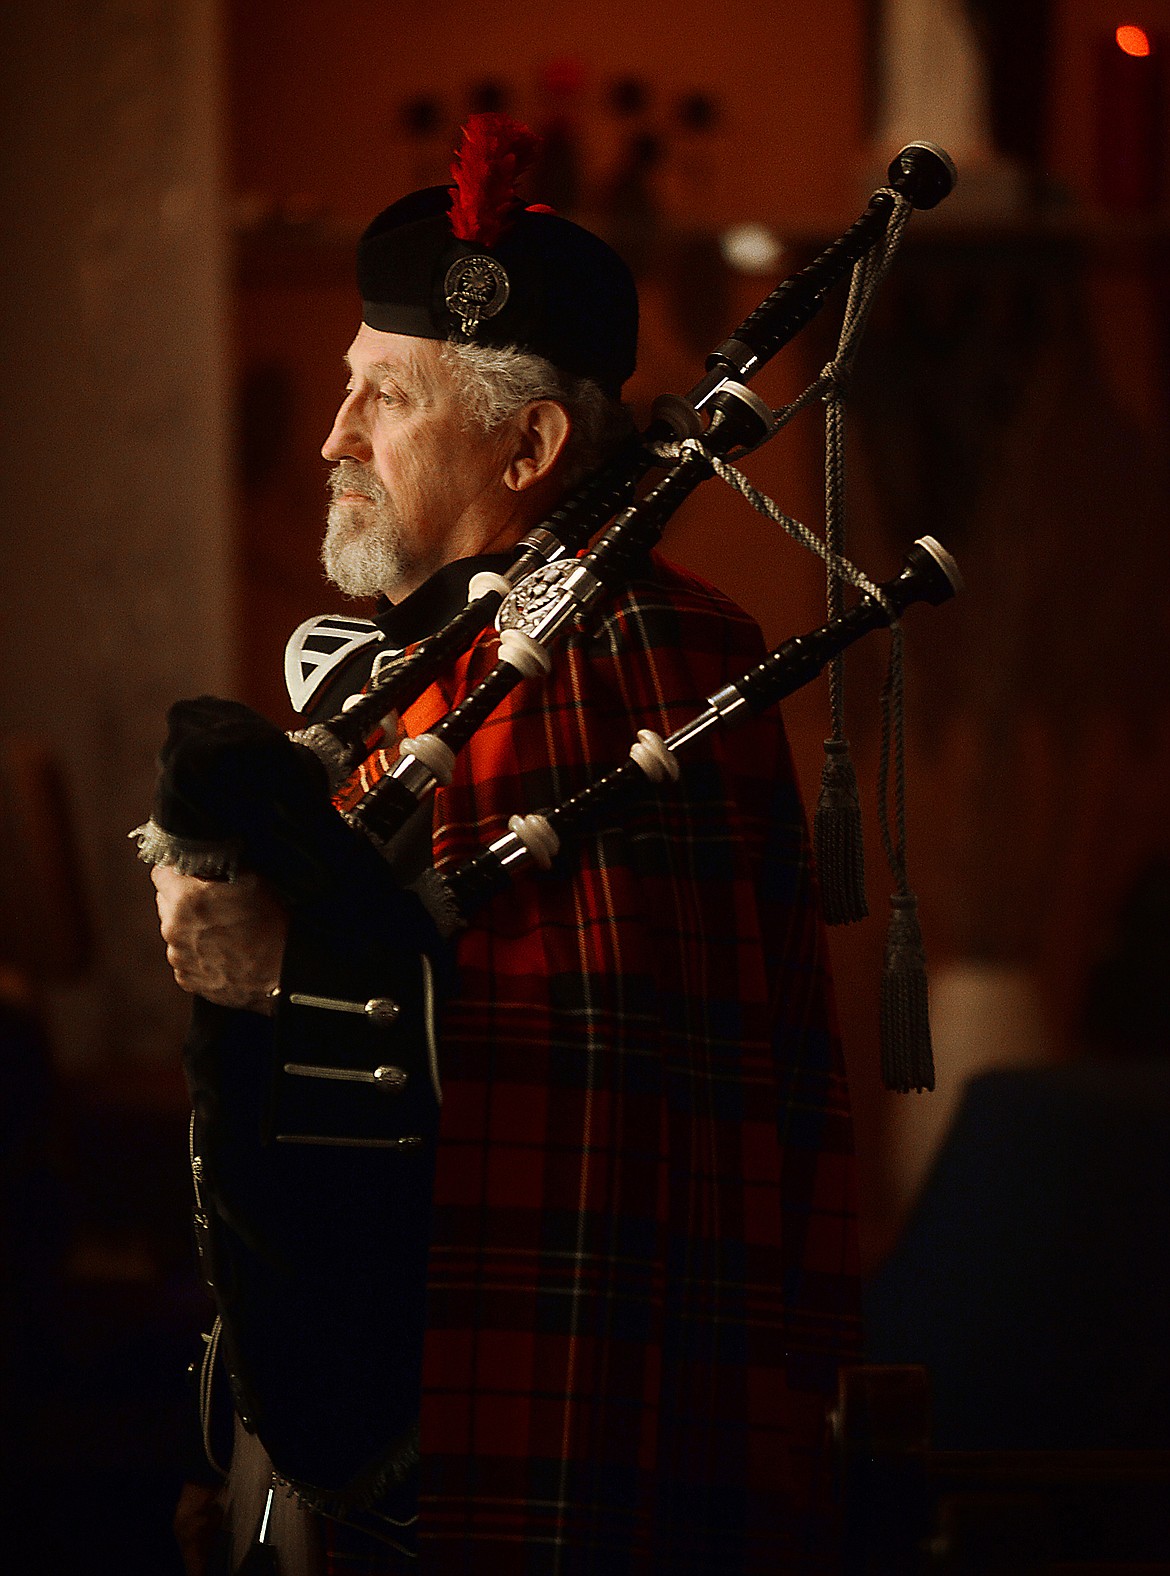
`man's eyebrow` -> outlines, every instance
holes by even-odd
[[[387,362],[380,361],[371,364],[368,370],[368,377],[370,381],[389,381],[400,387],[403,385],[403,381],[400,368],[393,367]]]
[[[397,387],[405,390],[411,387],[409,378],[403,379],[403,369],[384,361],[380,361],[370,364],[362,375],[365,382],[372,383],[390,381]],[[348,352],[342,357],[344,367],[351,377],[357,376]]]

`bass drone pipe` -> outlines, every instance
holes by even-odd
[[[448,894],[461,913],[469,915],[511,876],[532,863],[547,869],[567,838],[579,835],[632,799],[648,782],[676,781],[681,771],[678,757],[713,728],[733,726],[765,710],[816,678],[833,658],[871,630],[892,625],[909,605],[922,601],[939,606],[963,588],[955,559],[933,538],[925,535],[911,546],[899,575],[876,587],[877,595],[863,595],[857,605],[809,633],[786,640],[753,669],[707,698],[705,708],[688,724],[666,739],[642,729],[627,761],[557,807],[538,814],[511,818],[508,832],[444,878]]]

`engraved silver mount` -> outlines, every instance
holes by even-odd
[[[505,306],[510,294],[510,284],[506,271],[495,259],[483,254],[473,254],[456,260],[447,271],[444,282],[445,301],[448,311],[459,319],[462,331],[468,339],[473,338],[481,321],[493,317]]]
[[[499,610],[495,625],[501,633],[510,629],[518,630],[536,640],[543,640],[557,631],[571,613],[588,608],[603,591],[602,583],[576,558],[566,558],[531,573],[512,591]]]

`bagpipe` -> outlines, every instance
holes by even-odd
[[[686,396],[662,396],[648,428],[581,484],[544,522],[520,541],[506,573],[475,576],[466,606],[440,630],[379,672],[363,696],[335,716],[286,736],[244,706],[207,697],[172,707],[152,818],[135,832],[141,858],[211,879],[230,879],[243,867],[264,874],[292,910],[320,929],[339,923],[339,905],[325,894],[391,883],[386,873],[338,823],[328,796],[386,742],[382,724],[408,708],[495,617],[500,658],[489,675],[423,736],[398,742],[398,759],[346,814],[351,833],[384,850],[437,784],[450,781],[458,753],[514,686],[549,673],[558,636],[621,590],[656,545],[675,510],[704,481],[716,473],[827,561],[831,619],[822,631],[781,647],[770,661],[782,668],[781,653],[817,649],[833,667],[841,650],[876,621],[895,627],[907,600],[937,599],[938,583],[909,568],[898,580],[899,596],[873,584],[842,555],[832,527],[823,543],[760,496],[730,463],[758,448],[819,393],[834,411],[873,296],[911,209],[931,209],[952,190],[957,175],[945,152],[924,141],[904,147],[888,167],[889,185],[875,191],[862,214],[806,267],[780,283],[707,359],[705,375]],[[776,413],[746,386],[748,381],[819,312],[831,290],[851,268],[855,275],[837,358],[794,404]],[[444,929],[456,925],[481,880],[455,872],[425,888]],[[859,588],[867,618],[843,613],[841,583]],[[951,560],[932,542],[925,556],[948,566],[943,578],[954,590],[960,582]],[[667,474],[634,502],[637,484],[657,465]],[[746,685],[758,710],[766,685],[755,677]],[[829,898],[829,922],[855,916]],[[648,745],[638,744],[634,759],[645,761]],[[809,682],[819,667],[790,685]],[[780,684],[772,698],[791,692]]]
[[[957,176],[947,154],[928,143],[914,143],[901,150],[888,169],[890,185],[875,191],[862,214],[806,267],[780,283],[707,358],[705,375],[685,396],[663,395],[655,402],[651,424],[582,484],[549,517],[518,543],[514,560],[504,575],[477,577],[465,608],[406,658],[385,671],[363,699],[341,714],[293,736],[320,757],[334,785],[348,777],[368,755],[368,735],[387,713],[403,711],[507,604],[500,619],[501,663],[478,695],[431,734],[444,748],[424,750],[444,766],[512,685],[549,668],[544,654],[568,621],[620,587],[659,539],[675,509],[712,473],[712,460],[749,452],[780,430],[773,412],[745,384],[819,312],[833,287],[885,237],[894,215],[936,206],[953,188]],[[361,810],[358,820],[377,841],[390,837],[438,778],[420,754],[408,758]],[[629,507],[636,485],[661,461],[660,445],[685,446],[665,478],[635,505]],[[562,596],[555,611],[549,607],[548,585],[562,580]],[[575,556],[617,515],[616,519],[579,562]],[[533,603],[541,609],[533,628]]]
[[[687,395],[660,398],[649,425],[519,543],[507,571],[473,579],[467,604],[447,625],[381,671],[361,698],[334,717],[290,735],[242,704],[203,696],[171,708],[152,817],[134,832],[142,860],[225,881],[248,869],[269,880],[291,912],[291,928],[274,1019],[197,1004],[187,1063],[196,1111],[197,1234],[221,1312],[238,1410],[259,1433],[280,1475],[309,1501],[348,1512],[382,1498],[407,1478],[418,1455],[415,1434],[431,1187],[441,1096],[435,1019],[450,970],[450,938],[500,886],[525,868],[566,861],[565,847],[651,784],[677,780],[688,752],[712,732],[756,715],[813,679],[869,630],[894,628],[914,602],[943,603],[961,584],[951,557],[929,536],[913,544],[898,575],[876,585],[847,561],[831,534],[822,543],[754,492],[732,463],[763,444],[818,394],[836,402],[841,376],[910,210],[932,208],[952,190],[956,173],[942,150],[917,142],[900,151],[860,217],[807,267],[782,282],[709,357],[704,376]],[[708,697],[691,722],[666,738],[643,729],[625,761],[562,804],[513,816],[506,832],[464,865],[402,887],[382,854],[438,783],[450,782],[458,752],[516,684],[548,673],[558,639],[635,576],[682,500],[716,474],[826,558],[832,580],[851,582],[860,594],[811,632],[788,639],[750,670]],[[406,709],[496,618],[500,658],[491,672],[423,736],[400,741],[398,758],[343,819],[331,796],[396,730],[385,719]],[[745,385],[816,313],[849,270],[854,276],[837,360],[800,400],[776,413]],[[890,1015],[925,1019],[924,985],[898,1004],[913,969],[894,970]],[[331,1291],[368,1258],[377,1242],[359,1307]],[[899,892],[907,922],[895,944],[914,965],[920,952],[908,889]],[[906,1088],[931,1084],[920,1064],[895,1056],[891,1080]],[[666,473],[639,497],[636,489],[656,466]],[[281,1199],[285,1223],[259,1229]],[[359,1210],[338,1210],[338,1197],[362,1200]]]

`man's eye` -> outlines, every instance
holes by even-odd
[[[379,391],[378,398],[383,404],[392,405],[399,402],[399,397],[396,391],[384,389]]]

